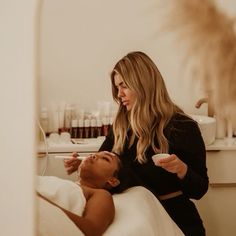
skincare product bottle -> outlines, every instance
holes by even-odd
[[[216,123],[216,138],[218,139],[222,139],[226,137],[226,120],[223,118],[219,116],[221,115],[215,115]]]
[[[102,123],[100,119],[98,117],[96,121],[97,125],[97,137],[102,136]]]
[[[97,136],[97,130],[96,119],[91,119],[91,123],[90,136],[92,138],[96,138]]]
[[[61,103],[58,108],[58,127],[59,125],[58,131],[59,135],[60,133],[65,131],[64,129],[64,125],[65,121],[64,123],[65,117],[65,108],[66,104],[65,102],[61,102]]]
[[[113,117],[109,117],[109,126],[108,124],[109,128],[108,126],[108,133],[112,127],[113,121]]]
[[[49,129],[49,123],[48,112],[47,108],[42,108],[41,110],[40,119],[40,123],[43,130],[46,136],[49,136],[49,131],[48,133]]]
[[[78,138],[82,139],[84,136],[84,123],[83,119],[79,119],[78,123],[77,138]]]
[[[65,121],[64,119],[65,123],[64,126],[65,130],[63,131],[68,132],[70,133],[71,124],[72,116],[72,108],[70,107],[66,107],[65,112]]]
[[[107,117],[103,117],[102,122],[102,134],[103,136],[107,136],[109,131],[109,118]]]
[[[71,138],[77,138],[77,129],[78,123],[77,119],[73,119],[71,122]]]
[[[90,138],[90,120],[89,119],[85,119],[84,124],[84,138]]]

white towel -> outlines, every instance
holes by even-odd
[[[42,198],[37,196],[37,214],[36,235],[39,236],[84,236],[84,235],[81,230],[77,228],[77,227],[67,216],[62,210],[55,206],[51,204]]]
[[[82,216],[86,204],[86,200],[84,196],[83,192],[80,186],[73,182],[69,180],[61,179],[57,177],[53,176],[38,176],[38,181],[36,190],[43,196],[61,207],[77,215]]]

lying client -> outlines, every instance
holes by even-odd
[[[78,179],[75,183],[71,181],[62,179],[56,177],[50,176],[39,177],[37,192],[39,196],[62,210],[75,224],[86,236],[102,235],[111,223],[113,220],[115,213],[115,209],[112,196],[110,192],[113,188],[117,187],[120,183],[118,177],[118,173],[121,167],[119,158],[115,154],[104,151],[89,156],[89,157],[82,161],[78,170]],[[80,206],[72,204],[73,200],[68,198],[68,195],[63,197],[60,195],[67,194],[72,191],[73,192],[70,197],[75,198],[75,191],[80,191],[82,196],[82,201],[80,198]],[[68,211],[67,205],[70,206]]]

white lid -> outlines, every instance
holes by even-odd
[[[109,119],[109,124],[112,124],[114,119],[115,118],[111,117]]]
[[[91,127],[96,127],[96,123],[97,123],[95,119],[92,119],[91,122]]]
[[[97,127],[102,127],[102,123],[100,119],[97,119]]]
[[[71,126],[73,127],[77,127],[78,126],[78,122],[77,119],[75,119],[71,121]]]
[[[83,119],[79,119],[79,124],[78,125],[79,127],[83,127],[84,125],[84,120]]]
[[[85,119],[84,122],[84,126],[86,127],[90,127],[90,120],[89,119]]]
[[[103,117],[102,120],[102,124],[104,125],[108,125],[109,123],[109,118],[107,117]]]

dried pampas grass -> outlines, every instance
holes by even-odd
[[[167,0],[165,3],[165,9],[166,17],[163,27],[170,32],[174,32],[178,39],[177,42],[185,47],[185,57],[186,61],[185,68],[187,66],[191,67],[191,77],[200,80],[206,94],[212,102],[215,113],[226,118],[236,126],[236,98],[236,35],[234,27],[235,21],[228,16],[221,10],[217,7],[215,1],[207,0]]]

